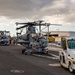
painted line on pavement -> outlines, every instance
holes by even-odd
[[[58,59],[59,59],[59,56],[51,53],[47,53],[49,54]]]
[[[32,54],[33,56],[37,56],[37,57],[50,58],[50,59],[58,59],[59,58],[51,54],[50,55],[52,55],[52,56],[45,56],[45,55]],[[53,57],[52,56],[53,56]]]

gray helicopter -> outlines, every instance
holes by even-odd
[[[46,53],[47,55],[48,52],[48,48],[47,50],[48,44],[48,40],[46,40],[42,34],[42,29],[43,25],[45,28],[43,28],[43,29],[48,28],[47,30],[48,30],[47,34],[48,32],[49,34],[49,27],[51,24],[50,23],[46,23],[40,20],[41,21],[28,22],[24,23],[20,23],[16,22],[17,29],[16,27],[17,33],[17,43],[21,44],[22,45],[26,48],[22,50],[22,53],[28,54],[29,55],[33,53]],[[26,33],[22,35],[23,29],[26,28]],[[39,29],[39,31],[37,34],[36,29],[37,25]],[[19,24],[19,28],[18,26]],[[21,25],[23,26],[20,26]],[[21,32],[18,32],[19,31]]]

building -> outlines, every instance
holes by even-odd
[[[53,35],[51,34],[56,35],[58,36],[56,38],[55,36],[55,41],[60,41],[61,39],[61,37],[72,36],[70,37],[75,37],[75,32],[73,31],[51,31],[50,34]]]

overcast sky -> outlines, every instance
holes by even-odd
[[[15,22],[23,22],[36,20],[40,20],[42,19],[46,21],[51,23],[62,24],[63,26],[63,30],[74,30],[75,28],[75,0],[0,0],[0,28],[1,28],[0,30],[10,30],[13,35],[15,34]],[[54,29],[55,29],[58,30],[56,29],[62,30],[62,27],[58,27],[57,29],[56,25]],[[53,31],[52,27],[51,28]],[[64,27],[65,26],[67,27]]]

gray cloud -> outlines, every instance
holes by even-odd
[[[62,16],[63,14],[63,21],[66,22],[74,22],[75,18],[75,13],[74,15],[75,11],[75,7],[74,9],[75,5],[75,1],[73,0],[0,0],[0,16],[5,16],[9,18],[14,18],[12,19],[16,18],[20,18],[21,20],[21,18],[36,19],[41,19],[45,16],[51,16],[54,15],[52,16],[57,15]]]
[[[50,0],[45,1],[47,0],[0,0],[0,15],[2,15],[6,16],[10,18],[24,17],[30,17],[34,16],[37,12],[39,12],[40,9],[49,3],[53,2],[51,1],[53,0],[48,1]]]

